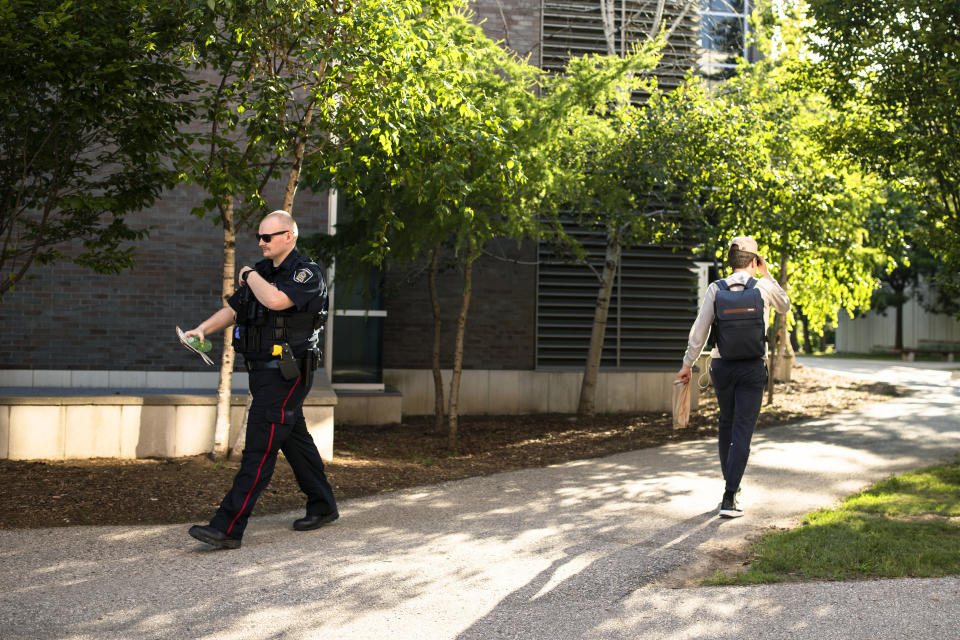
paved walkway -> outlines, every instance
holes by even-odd
[[[808,423],[765,430],[756,435],[744,487],[745,518],[725,522],[714,516],[720,492],[713,440],[685,443],[550,467],[477,478],[343,502],[339,523],[311,533],[290,530],[293,513],[252,519],[241,550],[215,552],[187,537],[185,525],[141,527],[80,527],[25,531],[0,531],[0,638],[288,638],[401,639],[734,638],[959,638],[960,578],[674,589],[663,587],[664,579],[724,548],[737,548],[763,528],[793,525],[804,512],[829,504],[877,479],[945,459],[960,450],[960,378],[922,363],[891,367],[886,363],[822,360],[815,365],[911,384],[917,394]]]

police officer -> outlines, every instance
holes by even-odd
[[[236,323],[233,335],[234,348],[245,357],[252,397],[241,464],[230,490],[208,526],[195,525],[188,530],[191,536],[215,547],[231,549],[239,547],[247,521],[257,499],[271,478],[279,451],[283,451],[292,468],[299,486],[307,496],[306,516],[293,522],[293,528],[299,531],[312,530],[338,519],[338,510],[318,450],[306,427],[301,405],[312,385],[314,371],[319,364],[318,333],[326,318],[327,293],[320,267],[295,249],[298,232],[296,223],[287,211],[277,210],[267,215],[259,225],[258,239],[264,258],[253,267],[243,266],[238,273],[239,288],[224,307],[185,335],[201,338]]]
[[[718,515],[725,518],[734,518],[744,515],[738,500],[741,481],[747,464],[752,436],[761,408],[763,392],[767,379],[767,368],[762,355],[745,359],[721,357],[720,348],[716,347],[711,352],[710,372],[718,400],[719,418],[718,440],[721,469],[725,485]],[[728,265],[733,269],[732,275],[711,284],[708,288],[697,318],[689,333],[688,344],[677,379],[683,382],[690,382],[693,364],[699,357],[715,319],[714,305],[721,283],[728,290],[740,291],[755,286],[763,302],[762,323],[758,353],[763,354],[767,348],[763,340],[771,307],[781,314],[786,314],[790,307],[790,301],[786,293],[768,271],[767,263],[758,252],[757,242],[751,236],[739,236],[730,242],[727,258]]]

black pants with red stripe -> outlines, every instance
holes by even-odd
[[[292,380],[284,380],[277,368],[250,371],[249,376],[252,401],[248,416],[245,446],[240,467],[234,479],[233,485],[209,525],[233,538],[241,539],[250,514],[259,495],[268,484],[275,468],[278,453],[282,451],[292,468],[299,487],[307,495],[306,515],[324,515],[337,511],[332,489],[324,473],[324,465],[314,442],[307,429],[302,409],[302,404],[313,382],[313,371]]]

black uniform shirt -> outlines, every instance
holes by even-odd
[[[257,262],[254,268],[258,273],[290,298],[297,310],[304,310],[311,301],[318,296],[327,297],[326,285],[318,265],[294,249],[282,262],[279,266],[274,267],[271,259],[267,258]],[[239,309],[239,290],[229,298],[228,303],[235,311]]]
[[[293,306],[281,311],[267,311],[269,317],[273,318],[278,314],[307,310],[315,312],[326,308],[327,291],[322,274],[318,265],[294,249],[282,262],[279,266],[274,267],[272,260],[268,258],[256,263],[254,269],[263,277],[291,299]],[[259,353],[243,353],[248,360],[272,358],[272,341],[269,332],[261,341],[262,346]],[[299,358],[304,349],[311,349],[317,346],[318,334],[315,329],[305,342],[290,343]],[[228,305],[236,311],[240,311],[241,305],[240,297],[245,287],[241,287],[228,300]],[[239,325],[235,330],[235,338],[239,337]],[[318,298],[320,303],[311,305]],[[274,321],[269,322],[271,327]]]

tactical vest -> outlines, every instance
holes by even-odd
[[[733,291],[724,279],[716,281],[718,287],[714,304],[714,324],[717,348],[722,359],[729,360],[741,360],[765,357],[766,353],[766,341],[764,317],[764,303],[760,289],[756,287],[757,280],[750,277],[743,290]]]
[[[294,308],[278,311],[271,310],[260,303],[248,286],[240,291],[239,306],[236,312],[236,325],[233,336],[233,348],[248,360],[266,360],[276,357],[275,347],[287,343],[298,358],[307,351],[316,348],[326,322],[327,312],[327,296],[317,296],[305,310],[299,311]]]

